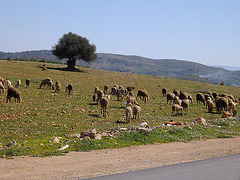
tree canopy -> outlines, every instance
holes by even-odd
[[[67,65],[68,63],[68,69],[75,69],[76,61],[77,60],[82,60],[90,63],[90,62],[95,60],[97,58],[97,54],[95,53],[96,49],[96,47],[94,44],[90,44],[88,39],[84,37],[82,37],[74,33],[70,32],[67,34],[63,34],[63,35],[59,40],[57,44],[53,46],[52,51],[53,55],[57,56],[59,60],[66,58],[68,58]]]

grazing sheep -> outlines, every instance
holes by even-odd
[[[135,87],[127,87],[127,91],[130,92],[128,91],[133,91],[134,88],[135,90]]]
[[[190,100],[191,104],[193,102],[193,98],[192,98],[191,94],[188,93],[188,100]]]
[[[104,94],[107,94],[108,88],[108,86],[106,84],[104,87],[104,92],[103,90]]]
[[[5,86],[5,82],[6,80],[4,78],[0,77],[0,82],[2,82],[3,86]]]
[[[39,87],[40,90],[42,87],[43,86],[49,85],[49,82],[52,81],[51,78],[45,78],[47,79],[43,79]]]
[[[126,123],[130,123],[131,115],[132,117],[132,111],[131,104],[130,102],[128,107],[126,107],[125,112],[126,119]]]
[[[180,92],[176,89],[174,89],[173,92],[175,95],[176,96],[180,96]]]
[[[172,93],[168,93],[167,96],[167,105],[169,100],[170,102],[171,104],[171,101],[173,101],[175,96],[176,95]]]
[[[229,112],[235,111],[235,109],[238,104],[238,103],[232,101],[232,102],[229,103]]]
[[[181,105],[182,100],[180,100],[178,96],[175,95],[173,99],[173,104],[176,104]]]
[[[146,104],[147,99],[148,101],[149,96],[146,90],[145,89],[142,89],[138,90],[138,93],[136,99],[139,97],[140,97],[140,100],[142,96],[144,99],[144,103]]]
[[[117,99],[118,101],[122,101],[123,99],[124,93],[125,95],[124,89],[121,88],[117,90]]]
[[[227,98],[223,97],[218,97],[220,98],[217,98],[215,103],[216,103],[217,114],[218,112],[220,115],[223,109],[225,111],[228,107],[229,103]]]
[[[21,84],[21,80],[17,80],[15,86],[15,88],[18,88]]]
[[[139,106],[138,102],[136,101],[135,97],[131,96],[127,96],[127,101],[126,106],[130,105],[129,104],[133,105],[134,104]]]
[[[104,92],[102,90],[98,90],[100,91],[97,91],[97,104],[104,95]]]
[[[109,95],[108,93],[107,98],[110,102],[111,97],[110,93]]]
[[[233,102],[236,102],[236,98],[232,95],[228,95],[228,98],[232,99]]]
[[[61,88],[61,86],[59,81],[58,80],[55,84],[55,93],[60,92]]]
[[[13,85],[11,85],[11,81],[7,79],[6,78],[6,83],[8,88],[9,88]]]
[[[178,115],[178,111],[183,111],[183,107],[179,105],[175,104],[172,106],[172,114],[173,116],[173,112],[177,111],[176,115]]]
[[[212,92],[212,96],[214,97],[215,100],[216,98],[218,95],[218,94],[214,92],[213,94]]]
[[[196,94],[197,104],[201,102],[203,102],[204,106],[205,104],[205,98],[203,94],[202,93],[198,93]]]
[[[183,100],[184,99],[188,99],[189,94],[186,92],[182,92],[181,90],[179,97],[179,99]]]
[[[111,90],[111,94],[113,95],[117,95],[117,90],[119,90],[115,87],[112,87]]]
[[[209,96],[206,102],[207,108],[208,108],[208,112],[211,113],[213,112],[214,104],[211,98]]]
[[[0,89],[2,89],[2,93],[6,92],[5,91],[3,83],[0,81]]]
[[[101,110],[101,114],[105,117],[106,117],[107,109],[109,102],[109,101],[106,97],[102,97],[100,100]]]
[[[68,84],[66,87],[66,90],[68,93],[69,96],[73,90],[73,85],[72,84]]]
[[[163,87],[162,92],[163,97],[166,97],[167,91],[167,90],[168,89],[164,88]]]
[[[25,82],[27,87],[29,88],[30,86],[30,79],[28,77]]]
[[[54,86],[52,81],[50,81],[47,83],[47,87],[51,90],[51,89],[54,90]]]
[[[9,87],[7,93],[6,103],[8,103],[8,101],[11,102],[11,98],[14,97],[15,98],[15,102],[19,102],[20,104],[21,100],[20,95],[21,95],[20,91],[18,89],[14,87]]]
[[[136,119],[138,116],[138,120],[139,119],[141,108],[140,106],[136,105],[134,106],[133,107],[133,119]]]
[[[185,110],[185,113],[186,115],[189,107],[189,102],[192,102],[188,99],[185,99],[181,101],[181,107],[182,105],[184,112]]]

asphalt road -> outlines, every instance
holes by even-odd
[[[88,180],[240,180],[240,154],[233,155],[221,157],[203,160],[196,161],[185,163],[175,165],[167,166],[160,167],[137,171],[110,175],[93,178],[89,178]]]

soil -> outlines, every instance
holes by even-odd
[[[80,179],[111,174],[133,171],[156,167],[192,161],[240,153],[240,137],[237,137],[229,139],[214,139],[202,140],[187,142],[176,142],[172,143],[138,146],[126,147],[128,148],[115,149],[97,150],[89,152],[70,152],[65,156],[43,157],[14,157],[14,159],[0,159],[0,179]]]

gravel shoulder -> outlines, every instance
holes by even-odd
[[[80,179],[111,174],[133,171],[156,167],[192,161],[240,153],[240,137],[238,137],[227,139],[215,139],[201,140],[186,142],[179,142],[160,144],[126,147],[128,148],[115,149],[97,150],[89,152],[70,152],[65,156],[43,157],[14,157],[14,159],[0,159],[0,179]]]

